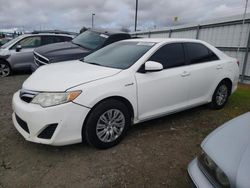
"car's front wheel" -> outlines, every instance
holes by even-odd
[[[109,99],[111,100],[106,100],[98,104],[92,111],[89,116],[85,125],[84,132],[83,136],[85,136],[87,142],[97,148],[104,149],[109,148],[119,143],[122,139],[127,131],[127,130],[131,123],[131,119],[130,114],[126,105],[122,102],[114,99]]]
[[[213,95],[211,103],[210,102],[210,107],[214,109],[219,109],[223,108],[228,100],[228,98],[230,94],[231,90],[230,85],[228,82],[224,81],[220,82],[220,83],[215,90],[215,91]]]
[[[0,61],[0,77],[6,77],[10,75],[11,73],[11,69],[8,63]]]

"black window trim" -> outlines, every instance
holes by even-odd
[[[161,45],[155,50],[153,54],[148,57],[146,61],[145,59],[145,62],[141,65],[137,71],[139,73],[146,73],[145,68],[145,64],[158,50],[167,45],[172,44],[181,43],[183,51],[184,57],[184,59],[185,63],[181,66],[167,68],[160,70],[162,71],[171,69],[178,68],[190,65],[189,63],[188,65],[188,60],[187,53],[184,46],[184,41],[170,41],[172,42],[168,42]],[[160,63],[159,61],[158,63]]]

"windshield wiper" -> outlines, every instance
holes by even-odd
[[[83,58],[83,62],[94,65],[101,66],[103,65],[97,63],[84,61],[84,60]]]

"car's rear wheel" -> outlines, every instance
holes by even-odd
[[[215,90],[214,94],[213,95],[212,100],[210,104],[210,107],[213,109],[222,109],[224,107],[228,100],[228,98],[230,94],[230,86],[228,82],[224,81],[220,82],[220,83]]]
[[[130,115],[128,109],[125,104],[117,100],[111,99],[102,102],[96,106],[90,114],[85,125],[84,132],[85,137],[87,142],[97,148],[104,149],[109,148],[119,143],[127,132],[127,130],[131,123]]]
[[[1,62],[0,60],[0,77],[6,77],[10,75],[11,73],[11,69],[8,63],[4,62]]]

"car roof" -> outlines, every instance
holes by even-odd
[[[99,29],[94,28],[96,29],[87,29],[90,31],[94,31],[95,32],[104,34],[110,36],[110,35],[119,34],[125,34],[129,35],[131,34],[122,31],[116,30],[112,29],[114,30],[110,29],[105,29],[97,28]]]
[[[65,36],[73,38],[75,36],[67,34],[62,34],[48,33],[37,33],[35,34],[26,34],[20,35],[24,37],[33,36]]]
[[[132,39],[124,40],[125,41],[143,42],[147,42],[160,43],[177,42],[196,42],[203,43],[203,41],[195,39],[178,38],[177,38],[134,38],[136,39]]]

